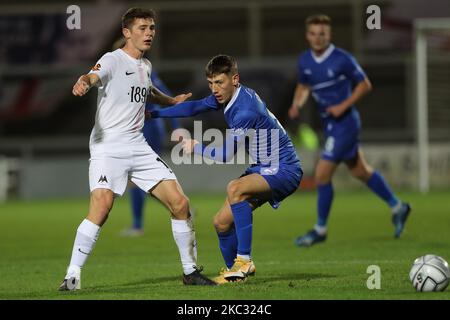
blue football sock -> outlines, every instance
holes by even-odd
[[[389,207],[393,208],[398,205],[399,201],[392,191],[387,183],[384,179],[382,175],[376,171],[372,174],[372,175],[367,182],[367,186],[376,194],[386,202],[389,206]]]
[[[317,225],[321,227],[325,227],[326,226],[332,203],[334,194],[332,184],[331,182],[326,184],[320,185],[317,186],[318,194],[317,206],[318,208],[318,220]]]
[[[231,209],[233,214],[237,237],[238,243],[237,250],[237,254],[244,255],[251,255],[252,231],[252,210],[250,205],[247,201],[243,201],[231,205]]]
[[[139,188],[137,187],[132,187],[130,190],[131,200],[132,212],[133,224],[133,228],[138,229],[142,229],[143,225],[143,210],[144,202],[146,195],[146,193]]]
[[[234,263],[234,259],[236,258],[237,252],[237,246],[238,242],[236,233],[236,229],[233,225],[232,228],[226,232],[218,233],[219,242],[219,246],[226,265],[229,270]]]

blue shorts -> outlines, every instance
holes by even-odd
[[[346,134],[334,135],[330,135],[326,136],[325,144],[321,155],[321,159],[328,160],[332,162],[338,163],[342,161],[354,159],[357,156],[357,152],[359,147],[359,134],[351,132]]]
[[[160,154],[163,148],[166,137],[165,125],[162,118],[150,119],[152,120],[145,121],[143,129],[143,134],[147,142],[154,151],[158,154]]]
[[[260,174],[268,183],[272,192],[271,198],[266,200],[255,198],[249,199],[248,201],[253,204],[256,208],[268,201],[273,208],[277,209],[282,201],[298,189],[303,173],[300,162],[288,165],[284,164],[280,164],[278,168],[265,167],[258,165],[253,165],[246,169],[245,173],[240,177],[255,173]]]

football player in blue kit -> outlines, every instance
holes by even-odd
[[[195,140],[183,139],[183,150],[187,153],[193,152],[218,161],[227,162],[232,159],[240,145],[245,145],[245,149],[251,156],[255,163],[248,168],[241,177],[233,180],[227,185],[227,196],[223,205],[214,218],[214,225],[218,235],[220,249],[226,265],[215,281],[220,284],[232,281],[242,281],[256,271],[251,255],[253,220],[253,210],[268,201],[273,208],[278,207],[283,199],[296,191],[299,186],[303,172],[293,144],[283,128],[255,91],[239,83],[239,77],[236,59],[227,55],[217,55],[210,60],[204,70],[212,95],[200,100],[180,103],[175,106],[151,112],[149,117],[187,117],[209,111],[222,111],[231,132],[223,145],[218,147],[205,146]]]
[[[391,208],[392,214],[392,222],[395,227],[394,238],[400,237],[409,214],[411,210],[410,205],[399,200],[393,192],[381,174],[368,165],[363,155],[359,142],[359,136],[361,129],[360,117],[355,105],[363,96],[371,90],[372,86],[366,74],[352,55],[344,50],[334,46],[331,42],[331,19],[325,15],[316,15],[306,18],[306,38],[310,45],[310,49],[301,54],[298,61],[298,81],[291,108],[289,110],[289,117],[293,119],[297,118],[299,114],[299,109],[303,107],[310,93],[314,99],[321,119],[325,137],[325,145],[315,171],[315,177],[318,193],[317,209],[318,219],[313,229],[296,239],[296,244],[301,247],[307,247],[326,240],[327,230],[327,222],[333,199],[332,177],[338,165],[344,161],[352,176],[363,182]]]
[[[125,236],[134,237],[140,236],[144,234],[143,221],[143,213],[146,197],[147,199],[147,194],[135,185],[130,186],[130,197],[132,213],[132,224],[131,228],[126,229],[121,232],[121,235]],[[157,154],[161,154],[166,140],[166,127],[163,119],[153,119],[145,121],[143,128],[143,133],[147,142]],[[153,68],[151,75],[151,81],[155,87],[165,94],[170,96],[172,94],[166,85],[160,78],[157,72]],[[161,109],[160,105],[149,102],[145,105],[146,111],[151,111]],[[170,124],[173,130],[180,128],[179,122],[176,118],[170,118]]]

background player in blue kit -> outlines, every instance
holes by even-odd
[[[301,166],[292,143],[284,129],[255,91],[240,84],[237,64],[234,58],[226,55],[219,55],[212,58],[207,65],[205,71],[212,95],[200,100],[181,103],[176,106],[151,112],[149,117],[188,117],[202,112],[223,110],[225,119],[232,133],[221,147],[205,147],[195,140],[183,139],[183,148],[186,153],[194,152],[209,158],[225,162],[231,160],[240,144],[244,144],[247,151],[256,163],[249,167],[241,177],[230,182],[227,188],[227,197],[224,204],[214,218],[214,225],[218,235],[220,248],[227,267],[215,280],[219,284],[231,281],[244,281],[247,276],[255,273],[255,268],[251,256],[252,230],[252,211],[267,201],[276,209],[282,200],[297,190],[302,176]],[[248,136],[249,142],[245,142]]]
[[[140,236],[144,234],[143,223],[143,211],[147,194],[133,184],[130,188],[130,194],[132,214],[132,224],[131,228],[126,229],[121,232],[121,235],[126,236]],[[161,154],[166,140],[166,127],[163,119],[151,119],[144,122],[143,133],[146,141],[157,154]],[[171,96],[172,94],[165,84],[160,78],[155,70],[153,68],[151,75],[152,84],[162,92],[167,95]],[[146,111],[151,111],[160,109],[162,106],[152,103],[146,103]],[[180,127],[178,119],[172,118],[170,120],[170,124],[173,130],[174,130]]]
[[[392,221],[395,227],[394,237],[398,238],[401,234],[411,209],[409,205],[399,200],[392,191],[380,173],[376,171],[367,164],[359,145],[359,135],[361,128],[359,114],[354,104],[363,96],[372,89],[371,83],[362,69],[352,55],[345,51],[334,46],[331,42],[331,19],[325,15],[316,15],[306,18],[306,37],[311,48],[299,56],[298,65],[298,81],[289,115],[292,119],[296,118],[311,92],[316,104],[321,118],[325,136],[325,145],[320,159],[316,168],[315,177],[318,193],[318,218],[316,226],[303,236],[297,238],[295,243],[299,246],[308,246],[325,240],[327,232],[327,222],[333,199],[332,177],[340,162],[344,162],[354,177],[367,184],[370,189],[388,204],[392,212]]]

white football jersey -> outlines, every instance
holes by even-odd
[[[145,117],[145,106],[147,98],[152,85],[150,77],[152,69],[150,61],[145,58],[135,59],[127,54],[121,48],[102,56],[90,72],[98,75],[101,81],[98,89],[97,108],[94,127],[91,133],[90,142],[91,145],[103,142],[121,142],[125,143],[129,142],[145,140],[142,133]]]

